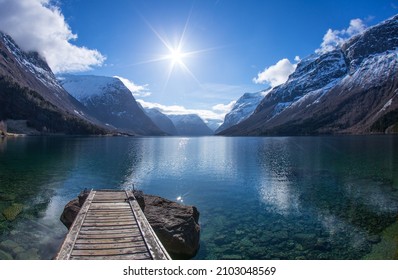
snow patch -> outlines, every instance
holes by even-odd
[[[124,89],[128,90],[119,79],[112,77],[108,77],[88,75],[61,75],[63,76],[58,76],[58,80],[65,90],[69,92],[73,96],[77,99],[82,102],[86,100],[91,97],[102,95],[106,93],[114,93]],[[108,98],[112,98],[110,95]]]

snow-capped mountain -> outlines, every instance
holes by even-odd
[[[40,132],[50,132],[80,134],[98,134],[108,133],[109,130],[101,126],[100,122],[88,115],[83,106],[63,89],[56,80],[55,76],[45,61],[35,52],[25,52],[21,50],[11,37],[1,32],[0,34],[0,119],[26,120],[27,124]]]
[[[121,130],[141,135],[160,135],[164,134],[151,120],[138,105],[130,90],[117,78],[113,77],[108,77],[89,75],[60,75],[58,79],[63,88],[83,104],[87,109],[89,113],[107,125],[113,126]]]
[[[214,132],[218,133],[226,129],[243,121],[249,117],[254,111],[265,96],[268,93],[269,89],[263,91],[254,93],[246,93],[237,100],[230,112],[226,114],[223,124]]]
[[[220,133],[228,135],[266,135],[279,134],[288,135],[344,133],[353,134],[398,132],[398,15],[377,25],[350,39],[341,46],[332,51],[321,54],[314,54],[301,61],[294,72],[285,83],[271,90],[248,119]]]
[[[222,125],[223,121],[219,119],[206,119],[204,120],[206,125],[214,132]]]
[[[185,136],[200,136],[213,135],[214,133],[204,122],[198,115],[194,114],[188,114],[186,115],[168,115],[177,130],[178,135]]]
[[[145,112],[158,127],[169,135],[178,135],[177,130],[170,118],[158,110],[154,108],[147,108],[146,107]]]

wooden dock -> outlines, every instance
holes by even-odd
[[[104,260],[108,259],[115,260],[166,260],[171,259],[151,227],[131,191],[98,190],[96,191],[92,190],[88,196],[79,213],[71,227],[55,259],[62,260]]]

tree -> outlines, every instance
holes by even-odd
[[[0,136],[6,136],[7,134],[7,125],[5,121],[0,121]]]

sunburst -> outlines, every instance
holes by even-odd
[[[192,13],[190,13],[184,26],[183,32],[182,32],[177,44],[173,44],[164,36],[160,35],[160,34],[144,17],[143,19],[147,25],[156,36],[161,42],[167,50],[168,53],[160,56],[160,57],[146,61],[138,63],[136,64],[142,64],[166,61],[170,62],[166,76],[167,74],[165,85],[164,87],[166,87],[176,67],[178,67],[183,70],[184,73],[188,75],[193,79],[201,86],[200,82],[192,72],[186,64],[185,59],[196,55],[205,52],[212,50],[213,49],[206,49],[191,51],[185,51],[183,50],[185,39],[186,34],[190,19]]]
[[[170,59],[172,64],[175,65],[177,64],[180,65],[184,63],[183,61],[183,57],[186,56],[186,53],[182,52],[180,49],[176,48],[177,49],[171,49],[169,56],[169,60]]]

